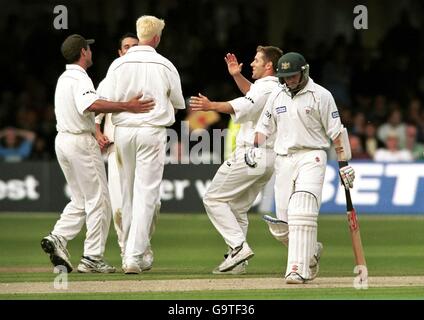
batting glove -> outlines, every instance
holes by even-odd
[[[349,165],[348,165],[340,168],[339,171],[343,184],[346,189],[353,188],[353,182],[355,178],[355,172],[353,168]]]
[[[245,154],[245,163],[250,167],[255,168],[257,165],[257,163],[262,156],[262,151],[260,148],[254,147],[252,147],[248,149]]]

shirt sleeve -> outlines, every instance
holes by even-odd
[[[273,112],[273,106],[276,96],[272,94],[271,94],[267,100],[263,110],[259,119],[256,126],[255,131],[263,134],[267,136],[268,137],[272,135],[276,130],[277,129],[276,120],[275,116]]]
[[[342,129],[342,125],[339,113],[334,99],[330,92],[326,92],[321,95],[320,108],[321,120],[325,131],[328,137],[332,140],[336,139]]]
[[[169,98],[174,109],[186,109],[185,102],[182,91],[181,82],[179,74],[175,67],[169,72],[168,73],[168,79],[170,84],[170,88],[168,94]]]
[[[119,100],[115,97],[116,87],[116,76],[114,72],[113,73],[114,64],[112,63],[106,75],[106,76],[99,84],[97,91],[98,94],[100,99],[110,101],[115,101]]]
[[[232,107],[234,111],[232,118],[235,123],[243,123],[256,120],[258,116],[262,111],[262,107],[265,103],[268,97],[272,90],[265,90],[265,88],[261,88],[254,84],[252,84],[250,89],[245,96],[234,99],[229,102]]]
[[[95,101],[99,99],[99,97],[90,78],[88,77],[83,79],[80,79],[75,87],[74,94],[75,102],[78,112],[83,116],[87,108],[91,106]]]

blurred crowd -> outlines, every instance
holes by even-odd
[[[310,65],[311,77],[331,91],[336,100],[343,121],[349,132],[354,159],[374,159],[380,161],[403,161],[422,160],[424,148],[424,60],[423,53],[424,33],[423,27],[413,25],[406,11],[399,12],[399,21],[380,37],[378,45],[371,49],[363,46],[360,32],[354,33],[352,40],[343,35],[320,42],[311,48],[306,36],[287,29],[280,43],[269,43],[263,26],[267,12],[266,6],[260,3],[244,5],[243,1],[223,2],[218,6],[212,1],[205,0],[198,2],[189,2],[188,8],[176,7],[175,1],[161,1],[161,8],[157,7],[156,1],[147,1],[147,7],[165,19],[167,24],[158,51],[171,60],[180,72],[184,94],[187,98],[200,92],[215,100],[229,100],[240,95],[227,72],[223,57],[228,52],[234,52],[244,64],[243,72],[248,79],[252,73],[249,66],[258,44],[280,46],[285,52],[296,51],[303,53]],[[56,80],[63,71],[65,63],[60,54],[60,45],[65,37],[64,33],[51,28],[51,13],[46,11],[46,18],[40,17],[32,21],[25,21],[19,15],[10,15],[4,22],[0,35],[5,48],[0,52],[1,64],[0,93],[0,160],[10,161],[55,159],[54,140],[56,133],[53,99]],[[80,21],[80,29],[72,32],[97,39],[93,47],[93,66],[88,71],[96,86],[103,78],[111,61],[117,57],[118,40],[121,35],[134,29],[133,22],[140,12],[119,22],[119,28],[111,30],[102,19],[88,22]],[[222,115],[193,115],[187,110],[177,114],[177,121],[172,128],[181,136],[184,120],[188,121],[190,130],[201,127],[210,130],[227,128],[230,117]],[[199,17],[209,16],[201,22],[203,27],[198,27]],[[124,6],[133,2],[123,1]]]

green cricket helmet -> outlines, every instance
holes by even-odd
[[[303,72],[307,70],[309,66],[306,61],[304,57],[300,54],[295,52],[290,52],[283,55],[278,61],[277,71],[276,76],[279,78],[292,76],[300,72]]]

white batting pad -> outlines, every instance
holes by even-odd
[[[286,272],[286,276],[293,272],[297,273],[303,278],[307,280],[310,279],[310,273],[309,266],[311,258],[315,252],[317,237],[317,229],[318,207],[316,199],[314,195],[307,192],[295,192],[292,196],[289,203],[288,212],[289,238],[288,260]]]

